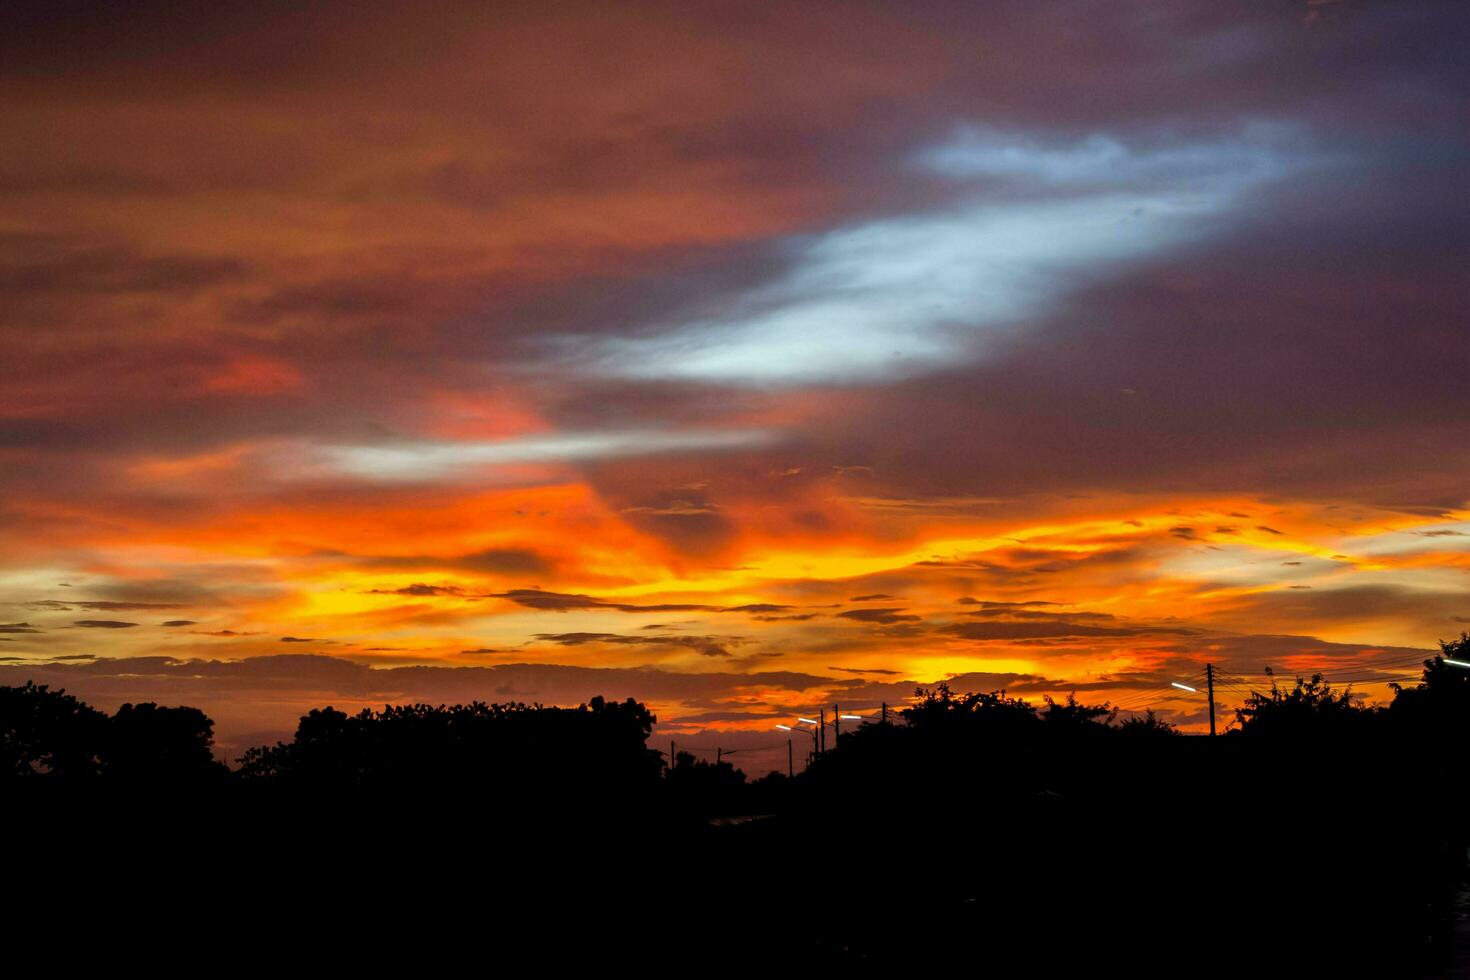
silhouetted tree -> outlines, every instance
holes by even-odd
[[[1441,641],[1441,655],[1425,661],[1421,682],[1411,687],[1394,684],[1395,697],[1390,707],[1390,715],[1396,724],[1420,739],[1426,739],[1443,746],[1453,746],[1454,751],[1463,753],[1470,738],[1470,669],[1444,662],[1450,660],[1470,662],[1470,633],[1463,633],[1457,640]]]
[[[678,752],[665,774],[666,784],[677,806],[707,815],[741,809],[741,791],[745,786],[746,774],[728,762],[710,762],[698,759],[689,752]]]
[[[651,791],[662,768],[660,756],[644,745],[655,720],[645,707],[632,699],[610,703],[599,697],[574,709],[517,703],[432,706],[424,704],[389,706],[380,711],[366,710],[351,716],[334,708],[316,709],[301,718],[292,742],[250,749],[240,760],[242,778],[310,791],[383,790],[430,787],[441,794],[481,796],[494,792],[514,793],[522,804],[534,800],[533,791],[566,795]]]
[[[1075,694],[1069,694],[1064,702],[1058,703],[1048,695],[1044,699],[1047,706],[1041,717],[1052,733],[1081,734],[1096,734],[1110,731],[1112,722],[1116,715],[1116,710],[1105,704],[1100,706],[1083,704],[1077,701]]]
[[[55,779],[75,780],[91,778],[99,775],[107,733],[107,716],[63,691],[28,682],[19,687],[0,687],[0,778],[49,776]]]
[[[20,687],[0,687],[0,777],[42,777],[77,785],[97,782],[113,788],[147,784],[150,788],[191,785],[203,780],[221,781],[229,772],[212,755],[212,722],[200,709],[188,707],[161,707],[155,703],[124,704],[111,717],[62,692],[28,682]]]
[[[150,702],[138,704],[124,703],[108,721],[102,768],[105,777],[114,784],[186,785],[206,780],[218,780],[227,775],[227,769],[212,756],[213,723],[201,710],[191,707],[165,707]]]
[[[900,713],[914,732],[957,734],[961,732],[975,733],[982,730],[993,735],[1008,733],[1016,734],[1034,729],[1040,722],[1035,708],[1024,700],[1007,696],[1005,691],[956,695],[945,682],[927,690],[922,688],[915,691],[919,701]]]
[[[1273,681],[1270,693],[1255,692],[1235,711],[1240,733],[1252,736],[1291,737],[1336,735],[1357,730],[1372,718],[1376,709],[1364,707],[1350,688],[1334,691],[1319,672],[1309,679],[1297,678],[1290,689],[1284,690]]]

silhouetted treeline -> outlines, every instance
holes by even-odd
[[[123,704],[111,717],[67,694],[29,683],[19,687],[0,687],[0,779],[158,789],[167,786],[217,783],[229,775],[212,754],[213,723],[201,710],[189,707],[162,707],[154,703]]]
[[[596,798],[611,794],[628,797],[653,793],[664,767],[660,755],[645,746],[655,719],[644,706],[631,699],[618,704],[596,697],[576,708],[481,703],[450,706],[406,705],[349,715],[331,708],[313,710],[301,719],[292,741],[249,750],[240,761],[239,778],[248,783],[265,783],[314,793],[373,792],[458,793],[505,789],[573,792]]]
[[[898,725],[864,725],[819,759],[801,781],[782,836],[766,843],[819,840],[862,850],[865,860],[892,868],[904,901],[859,902],[823,923],[831,942],[856,937],[870,958],[902,964],[908,936],[925,929],[1009,938],[1004,955],[992,950],[985,963],[1026,969],[1025,945],[1064,941],[1122,959],[1143,954],[1176,957],[1180,974],[1304,971],[1404,977],[1443,967],[1452,954],[1458,895],[1464,887],[1466,846],[1470,841],[1470,670],[1445,661],[1470,661],[1470,636],[1463,636],[1426,663],[1420,684],[1402,687],[1387,707],[1366,706],[1315,676],[1255,693],[1238,711],[1234,730],[1215,738],[1181,736],[1149,717],[1119,724],[1111,709],[1068,701],[1035,706],[1001,693],[956,695],[942,685],[925,693]],[[1221,949],[1251,954],[1220,960]]]
[[[1450,968],[1470,825],[1465,749],[1470,735],[1470,670],[1445,662],[1470,660],[1470,635],[1426,662],[1422,680],[1375,708],[1313,676],[1253,694],[1221,737],[1184,736],[1150,714],[1121,720],[1110,706],[928,688],[890,723],[851,728],[794,780],[776,772],[752,781],[729,764],[664,758],[646,745],[656,719],[641,703],[594,700],[573,709],[520,704],[392,707],[350,715],[327,707],[304,715],[292,740],[250,750],[230,772],[210,756],[211,721],[196,709],[127,704],[109,717],[63,693],[31,685],[0,690],[0,781],[16,815],[32,800],[64,802],[34,823],[53,834],[71,818],[113,826],[134,817],[125,848],[69,825],[94,863],[133,853],[209,856],[230,894],[255,895],[306,867],[344,881],[368,868],[427,903],[397,911],[409,919],[481,923],[493,908],[502,943],[545,942],[547,927],[646,954],[646,910],[658,897],[738,936],[750,961],[796,966],[981,967],[998,975],[1032,971],[1049,956],[1071,967],[1128,966],[1144,975],[1281,973],[1411,976]],[[660,937],[662,953],[700,951],[715,940],[692,929],[673,929]],[[437,903],[468,876],[498,883],[477,889],[474,905]],[[336,891],[334,903],[365,914],[370,894]],[[742,958],[721,943],[723,963]]]

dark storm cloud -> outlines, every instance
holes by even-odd
[[[204,574],[212,571],[221,572],[231,577],[244,577],[248,569],[239,565],[224,565],[204,564],[197,567],[199,578],[182,578],[165,576],[143,580],[122,579],[95,585],[90,589],[101,598],[86,600],[76,604],[85,605],[106,601],[134,604],[141,609],[157,609],[218,604],[221,598],[204,580]],[[63,600],[70,603],[74,600]]]
[[[983,608],[967,611],[965,615],[978,618],[1015,620],[1041,622],[1062,622],[1072,620],[1085,620],[1094,623],[1116,620],[1116,616],[1109,614],[1086,612],[1054,613],[1030,609],[1006,609]]]
[[[666,612],[705,612],[767,614],[780,612],[794,608],[789,605],[758,603],[726,607],[702,604],[684,604],[680,603],[648,604],[624,603],[581,594],[558,593],[537,589],[518,589],[503,593],[492,593],[490,597],[504,599],[532,609],[562,612],[576,610],[599,609],[633,613]]]
[[[1467,607],[1465,590],[1433,590],[1393,584],[1317,587],[1309,591],[1270,591],[1244,597],[1230,621],[1244,626],[1254,619],[1272,616],[1272,621],[1299,622],[1304,626],[1371,622],[1395,616],[1411,615],[1435,630]]]
[[[1005,622],[957,623],[942,627],[941,631],[964,639],[977,640],[1020,640],[1073,637],[1125,637],[1170,634],[1177,635],[1192,635],[1198,631],[1182,628],[1156,627],[1107,627],[1064,621],[1048,622]]]
[[[450,585],[432,585],[416,583],[400,588],[387,590],[379,589],[367,590],[367,594],[376,594],[421,597],[450,596],[455,597],[479,597],[472,593],[468,593],[463,587]]]
[[[845,611],[838,613],[838,617],[868,623],[873,623],[887,625],[918,622],[922,620],[921,616],[909,614],[902,607],[885,607],[883,608],[869,608]]]
[[[507,592],[491,594],[496,598],[504,599],[529,608],[552,611],[563,611],[593,609],[608,609],[626,612],[665,612],[708,611],[717,608],[708,605],[690,604],[657,604],[643,605],[613,602],[586,595],[559,593],[535,589],[518,589]]]
[[[1256,119],[1306,123],[1343,164],[1279,191],[1232,237],[1093,288],[1026,342],[925,392],[916,381],[865,399],[821,465],[844,467],[917,417],[933,430],[879,470],[893,489],[925,493],[953,484],[1051,488],[1066,483],[1131,486],[1162,477],[1195,484],[1256,483],[1262,473],[1232,465],[1253,435],[1304,484],[1351,483],[1362,457],[1387,447],[1408,467],[1428,460],[1462,416],[1431,392],[1418,421],[1401,419],[1421,372],[1416,351],[1386,347],[1390,321],[1422,324],[1426,363],[1455,348],[1433,297],[1453,281],[1464,222],[1443,207],[1465,174],[1453,113],[1461,28],[1443,4],[1355,6],[1349,18],[1309,25],[1288,5],[1243,16],[1200,1],[1151,10],[1067,5],[1057,19],[1021,5],[943,6],[905,16],[901,43],[890,18],[869,11],[844,17],[840,39],[882,38],[881,72],[849,70],[868,61],[829,37],[824,14],[740,25],[733,43],[773,37],[772,54],[748,82],[769,97],[755,113],[711,99],[714,122],[654,120],[621,139],[604,134],[548,139],[547,157],[507,173],[460,152],[402,175],[402,188],[431,188],[437,201],[481,207],[534,173],[555,189],[598,186],[644,169],[646,156],[688,167],[730,154],[766,182],[816,189],[818,176],[843,173],[852,183],[831,190],[834,223],[847,214],[935,207],[953,193],[918,175],[895,181],[894,162],[965,117],[1036,132],[1039,146],[1105,131],[1147,147],[1201,136]],[[494,329],[453,327],[485,300],[493,275],[473,283],[441,276],[426,290],[409,267],[385,296],[380,275],[279,284],[273,316],[323,317],[361,326],[364,336],[393,342],[378,310],[407,321],[426,311],[436,333],[403,368],[415,376],[461,377],[464,355],[558,312],[566,328],[624,334],[769,280],[781,268],[780,249],[750,241],[666,250],[646,266],[522,296],[514,310],[495,310]],[[226,90],[243,99],[298,85],[313,98],[341,100],[350,89],[332,72],[363,63],[392,67],[368,26],[400,19],[385,7],[360,14],[363,28],[308,65],[282,44],[278,27],[203,16],[188,45],[160,41],[181,18],[151,11],[99,33],[25,17],[9,72],[21,76],[68,58],[78,59],[67,84],[100,92]],[[103,445],[152,418],[151,440],[187,439],[200,445],[249,433],[316,432],[330,425],[321,411],[275,406],[254,414],[204,409],[170,435],[167,420],[122,406],[113,424],[95,413],[84,427],[54,420],[23,423],[38,444],[60,436]],[[551,418],[562,423],[617,414],[660,418],[695,407],[715,413],[761,397],[678,383],[588,381],[545,386]],[[690,507],[682,518],[635,480],[613,497],[654,532],[691,551],[710,552],[730,543],[728,519]],[[282,154],[267,146],[190,170],[218,187],[281,191],[305,177],[280,161],[320,173],[308,154]],[[125,159],[74,171],[71,179],[94,194],[185,187],[155,166]],[[654,45],[653,77],[681,81],[704,57],[597,21],[611,58]],[[484,84],[446,72],[425,83],[437,109],[463,121],[511,110],[483,103]],[[281,353],[326,375],[372,366],[303,330],[284,339]],[[1358,448],[1333,428],[1349,393],[1375,411],[1376,437]],[[1396,503],[1446,499],[1459,474],[1399,480]],[[476,18],[452,13],[430,29],[456,41],[484,27]],[[319,397],[371,413],[366,395],[327,380]],[[799,37],[829,40],[810,53],[834,70],[816,80],[794,50]],[[389,100],[424,98],[418,84],[381,86]],[[326,29],[324,22],[281,15],[304,38]],[[148,70],[129,44],[169,61],[172,71]],[[1174,450],[1184,444],[1221,463],[1201,468]],[[414,386],[361,384],[388,402]],[[250,262],[225,257],[220,277],[249,272]],[[168,281],[137,258],[136,282]],[[1209,311],[1209,329],[1182,328],[1198,311]],[[1306,444],[1325,448],[1309,461],[1291,454]],[[1028,418],[1026,445],[1008,419]],[[997,436],[981,443],[959,437],[978,430]],[[500,571],[534,575],[532,563]]]
[[[210,259],[193,256],[144,256],[124,245],[100,246],[81,240],[71,240],[40,233],[0,233],[0,293],[21,304],[54,294],[56,299],[89,294],[110,295],[136,293],[187,293],[244,276],[244,263],[230,259]]]
[[[347,323],[367,319],[379,321],[407,315],[442,301],[442,296],[436,299],[425,285],[402,280],[392,281],[347,278],[343,277],[291,285],[271,290],[268,294],[233,303],[229,308],[230,319],[250,325],[262,325],[307,320]]]
[[[559,634],[536,634],[535,639],[564,646],[578,646],[586,644],[608,644],[652,647],[657,646],[669,646],[689,649],[708,657],[731,657],[730,644],[741,642],[740,638],[703,636],[660,635],[652,636],[635,636],[605,633],[576,632]]]
[[[447,569],[482,574],[493,574],[527,576],[543,575],[551,572],[553,565],[547,557],[533,550],[516,548],[496,548],[455,556],[380,556],[361,559],[368,566],[389,569]]]
[[[1463,314],[1445,303],[1457,290],[1453,256],[1470,257],[1465,232],[1451,233],[1437,216],[1452,182],[1470,174],[1462,162],[1459,175],[1425,175],[1442,193],[1405,194],[1387,170],[1378,179],[1402,209],[1362,215],[1361,180],[1334,173],[1263,214],[1233,240],[1196,250],[1187,260],[1163,260],[1079,298],[1074,311],[984,364],[889,391],[844,416],[835,451],[847,455],[879,434],[892,435],[897,457],[879,479],[905,479],[892,489],[920,493],[1005,493],[1083,486],[1141,490],[1163,478],[1173,488],[1203,490],[1273,488],[1301,492],[1330,492],[1388,504],[1457,505],[1470,472],[1450,446],[1470,420],[1470,408],[1445,386],[1421,384],[1465,351]],[[1393,325],[1406,317],[1421,325],[1412,344],[1401,343]],[[1207,308],[1209,329],[1182,329]],[[1365,472],[1390,472],[1393,479],[1359,482]],[[1184,444],[1192,448],[1190,463],[1173,449]],[[906,423],[915,417],[931,421],[917,431]],[[963,437],[977,430],[989,434],[983,441]],[[1005,422],[1018,416],[1028,420],[1020,429]],[[1385,256],[1385,236],[1399,251]],[[1322,184],[1340,187],[1330,199]]]
[[[1376,670],[1375,664],[1388,663],[1405,664],[1410,666],[1387,668],[1392,673],[1417,673],[1420,661],[1435,655],[1433,650],[1401,646],[1340,643],[1326,641],[1310,636],[1284,635],[1256,635],[1213,633],[1208,635],[1208,659],[1227,669],[1257,677],[1267,666],[1273,666],[1284,678],[1296,673],[1311,673],[1322,668],[1330,681],[1334,673],[1361,676]],[[1189,656],[1197,661],[1204,658],[1199,647],[1185,643],[1163,645],[1156,648],[1158,654]]]
[[[681,497],[664,497],[653,503],[633,503],[621,508],[620,512],[633,525],[677,546],[680,550],[690,554],[715,554],[738,538],[738,527],[707,501],[692,502]],[[611,469],[602,469],[598,483],[609,491],[616,492],[606,475]]]

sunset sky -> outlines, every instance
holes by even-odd
[[[215,719],[222,756],[289,732],[307,707],[480,699],[576,703],[597,694],[648,701],[666,738],[785,755],[781,724],[826,704],[865,715],[930,683],[1150,707],[1197,731],[1205,702],[1182,691],[1211,661],[1237,676],[1228,704],[1266,667],[1352,679],[1367,694],[1470,624],[1470,20],[1459,2],[1029,3],[575,4],[7,4],[0,26],[0,683],[49,682],[109,709],[128,699],[199,705]]]

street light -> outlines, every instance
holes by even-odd
[[[798,724],[806,724],[814,727],[810,729],[813,740],[813,753],[817,752],[819,727],[817,722],[811,719],[805,718],[798,718]],[[792,727],[778,724],[776,727],[787,731],[795,731]]]
[[[1442,658],[1444,663],[1460,667],[1470,668],[1470,662],[1463,661],[1447,658]]]
[[[1197,689],[1178,682],[1171,682],[1171,686],[1193,693],[1198,693]]]

